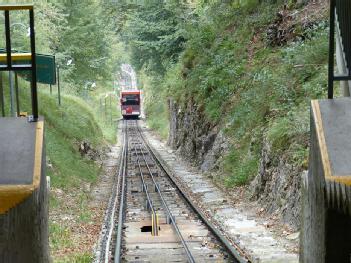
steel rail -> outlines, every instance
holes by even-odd
[[[137,157],[137,162],[141,178],[142,182],[142,186],[146,194],[148,205],[149,203],[149,207],[152,213],[152,214],[156,216],[156,210],[155,210],[149,193],[148,190],[145,180],[143,171],[142,170],[141,165],[138,154],[137,153],[137,149],[134,145],[134,149]]]
[[[104,258],[101,258],[97,261],[100,262],[104,261],[106,263],[109,261],[110,245],[114,228],[115,226],[114,222],[115,218],[117,203],[120,195],[121,187],[121,182],[123,177],[124,167],[125,146],[124,142],[125,138],[123,138],[122,151],[121,149],[120,160],[119,169],[117,175],[116,173],[117,179],[117,185],[113,187],[112,193],[116,192],[116,197],[115,195],[114,200],[111,199],[108,210],[106,211],[109,211],[111,206],[112,211],[111,212],[110,221],[108,222],[109,226],[108,231],[104,254],[103,253]],[[125,130],[125,128],[126,124],[124,122],[123,124],[123,130]],[[106,238],[105,236],[102,240],[102,244]]]
[[[181,233],[180,229],[178,227],[170,209],[165,200],[163,196],[160,188],[156,181],[150,168],[146,160],[145,155],[142,150],[140,146],[139,149],[142,154],[144,161],[149,172],[151,178],[156,188],[163,205],[167,213],[176,232],[181,241],[182,244],[185,250],[187,256],[190,263],[194,263],[195,261],[183,236]],[[146,147],[143,136],[141,137],[141,133],[137,124],[137,129],[139,132],[140,136],[143,140],[141,140],[143,144],[145,149],[147,149],[150,153],[150,149]]]
[[[127,166],[128,146],[128,123],[124,121],[123,122],[125,123],[124,128],[124,133],[123,150],[121,163],[120,170],[122,169],[122,173],[119,174],[119,176],[122,176],[121,195],[119,207],[119,213],[117,230],[116,237],[116,243],[114,257],[114,261],[115,263],[119,263],[121,258],[122,233],[124,214],[125,192]]]
[[[149,151],[156,162],[161,169],[168,177],[184,199],[206,225],[209,229],[219,240],[224,246],[228,252],[237,262],[242,263],[250,263],[251,261],[245,253],[239,248],[233,245],[218,229],[205,215],[197,206],[188,196],[188,194],[184,193],[178,184],[166,169],[164,165],[158,156],[154,152],[153,148],[149,144],[146,139],[137,122],[137,128],[139,132],[144,144]]]

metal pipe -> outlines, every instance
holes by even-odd
[[[15,93],[14,91],[13,76],[12,71],[9,71],[9,78],[10,94],[10,111],[11,117],[15,117],[15,112],[14,107],[15,101],[14,97]]]
[[[2,117],[5,117],[5,103],[4,98],[3,83],[2,72],[0,72],[0,97],[1,109]]]
[[[18,79],[18,75],[15,71],[15,91],[16,101],[16,105],[17,117],[21,116],[20,115],[20,107],[19,92]]]
[[[334,45],[335,25],[335,0],[330,0],[330,18],[329,39],[329,54],[328,75],[328,99],[333,99],[334,83]]]
[[[32,67],[30,66],[22,66],[23,65],[16,67],[17,66],[13,67],[15,66],[10,67],[4,66],[0,66],[0,71],[11,71],[9,70],[18,71],[31,71],[32,69]]]
[[[32,80],[31,78],[32,84],[31,94],[32,102],[32,107],[33,121],[37,121],[39,116],[38,115],[38,107],[37,86],[37,82],[36,61],[36,54],[35,39],[35,35],[34,14],[34,10],[32,9],[29,11],[30,27],[31,52],[32,56],[31,60],[32,64],[31,66],[32,68]]]
[[[9,10],[6,10],[5,13],[5,27],[6,31],[5,32],[6,44],[7,62],[7,67],[11,67],[12,66],[11,49],[11,41],[10,24],[10,19]]]
[[[6,30],[5,35],[6,41],[7,67],[9,67],[9,69],[12,65],[11,50],[11,41],[10,22],[10,15],[8,10],[6,10],[5,13],[5,26]],[[11,117],[14,117],[14,104],[13,93],[12,74],[10,70],[9,74],[10,94],[10,109]]]

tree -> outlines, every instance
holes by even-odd
[[[83,1],[85,2],[66,1],[63,7],[66,15],[67,22],[67,26],[62,35],[61,34],[61,39],[56,51],[63,54],[66,54],[65,59],[70,58],[74,64],[69,66],[73,68],[67,77],[74,83],[82,85],[88,81],[92,81],[108,76],[109,72],[109,68],[107,66],[107,62],[110,56],[110,46],[111,44],[107,36],[109,33],[102,19],[102,12],[99,3],[93,0]],[[67,61],[60,61],[58,62],[65,66]]]
[[[175,8],[174,4],[160,3],[158,4],[151,4],[134,6],[132,12],[129,13],[127,20],[121,34],[123,40],[131,53],[131,63],[139,70],[144,67],[149,71],[161,74],[165,72],[168,63],[177,61],[179,54],[183,50],[186,39],[182,18],[178,14],[184,12],[184,7],[181,5]]]

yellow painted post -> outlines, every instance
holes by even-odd
[[[159,234],[159,229],[158,225],[159,226],[158,222],[159,222],[157,213],[153,213],[152,216],[152,236],[158,236]]]
[[[156,214],[156,222],[157,232],[157,236],[159,236],[159,221],[158,214]]]
[[[153,237],[154,235],[154,215],[152,212],[152,219],[151,217],[152,221],[151,226],[152,226],[152,230],[151,233]]]

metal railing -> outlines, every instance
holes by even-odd
[[[351,80],[351,21],[351,1],[347,0],[330,0],[330,24],[329,47],[329,58],[328,81],[328,98],[332,100],[334,93],[334,81],[346,81]],[[346,74],[334,74],[334,65],[335,43],[335,31],[337,25],[341,36],[341,40],[343,48],[344,57],[348,71]]]
[[[5,35],[6,49],[5,64],[0,64],[0,75],[2,71],[31,71],[31,92],[32,112],[32,116],[28,119],[31,121],[38,121],[38,109],[37,86],[36,57],[35,39],[34,20],[34,9],[33,5],[0,5],[0,11],[4,11],[5,23]],[[27,54],[13,54],[11,46],[10,13],[12,11],[17,11],[19,10],[29,11],[30,41],[31,53]],[[3,88],[1,87],[0,95],[1,111],[3,117],[5,113],[4,110],[4,99]],[[23,60],[30,58],[30,64],[23,64],[13,63],[15,59],[20,61],[22,56]]]

